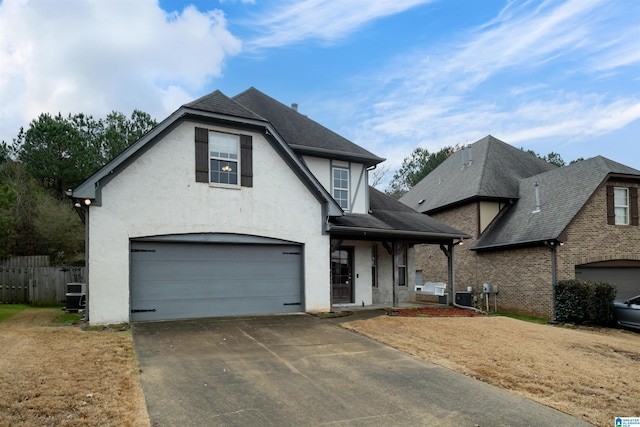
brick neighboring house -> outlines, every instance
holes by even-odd
[[[456,291],[461,292],[472,286],[472,301],[479,307],[486,308],[486,295],[482,295],[484,282],[498,287],[498,295],[490,294],[489,300],[491,311],[496,303],[498,310],[553,318],[553,288],[555,281],[576,278],[607,281],[617,286],[617,300],[640,294],[640,228],[638,224],[638,189],[640,185],[640,171],[599,156],[558,168],[489,135],[464,149],[456,152],[400,199],[404,204],[473,236],[457,249],[454,262]],[[420,245],[416,249],[416,269],[420,271],[424,281],[446,281],[447,272],[441,259],[446,256],[437,247]]]

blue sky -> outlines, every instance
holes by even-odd
[[[47,1],[5,0],[0,3],[0,139],[10,142],[21,127],[43,112],[88,113],[101,118],[114,109],[129,114],[137,107],[160,121],[179,106],[218,88],[230,97],[252,86],[286,104],[299,103],[299,111],[387,160],[388,177],[418,145],[434,152],[442,147],[473,142],[489,134],[515,146],[546,154],[557,151],[565,160],[602,155],[640,170],[640,2],[635,0],[516,1],[394,0],[213,1],[153,0]]]

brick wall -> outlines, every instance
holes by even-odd
[[[499,289],[497,296],[491,294],[489,300],[491,311],[497,306],[498,310],[538,316],[551,317],[553,308],[551,281],[551,266],[550,249],[545,247],[528,248],[505,251],[478,252],[469,250],[475,245],[478,235],[478,204],[472,203],[449,211],[432,215],[436,219],[444,222],[472,236],[471,240],[466,240],[462,246],[456,246],[454,250],[456,291],[465,292],[470,285],[473,289],[473,294],[476,298],[475,306],[486,310],[486,299],[481,296],[483,283],[488,283],[493,286],[497,285]],[[419,245],[416,250],[416,265],[423,270],[424,280],[448,282],[446,256],[437,246]]]
[[[636,226],[612,225],[607,225],[607,218],[606,185],[602,185],[592,196],[590,200],[576,216],[566,231],[565,244],[558,249],[558,259],[557,274],[559,280],[573,278],[575,277],[575,266],[595,262],[614,260],[640,260],[640,227]],[[609,181],[607,185],[640,188],[640,183]]]
[[[483,283],[500,286],[496,300],[498,310],[552,318],[553,310],[551,260],[551,250],[544,246],[497,251],[479,252],[469,250],[475,243],[478,236],[478,205],[473,203],[431,216],[473,236],[473,238],[454,248],[456,291],[466,291],[468,285],[473,287],[473,294],[477,297],[476,306],[486,310],[484,298],[480,298]],[[602,185],[594,194],[566,230],[565,244],[557,249],[557,280],[575,279],[575,265],[617,259],[640,260],[640,227],[607,225],[606,186]],[[420,245],[416,249],[416,268],[422,269],[424,280],[448,282],[446,257],[437,246]],[[640,187],[638,183],[632,184],[613,181],[610,185]],[[494,295],[490,295],[490,309],[494,311]]]

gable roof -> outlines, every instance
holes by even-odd
[[[340,236],[353,236],[361,238],[382,239],[404,239],[416,242],[429,243],[445,242],[455,239],[466,239],[472,237],[446,224],[416,211],[374,188],[369,186],[370,208],[370,214],[360,214],[346,213],[341,217],[333,218],[330,223],[330,234]]]
[[[272,123],[282,137],[297,154],[307,154],[320,157],[361,162],[370,167],[385,160],[375,155],[347,139],[312,120],[297,111],[266,95],[253,87],[233,97],[232,100]]]
[[[205,112],[214,112],[230,116],[265,121],[267,120],[229,98],[220,91],[216,89],[215,91],[200,98],[184,105],[186,107]]]
[[[206,121],[215,120],[223,122],[230,125],[264,132],[265,137],[282,156],[285,161],[317,199],[323,204],[326,214],[330,216],[343,214],[342,210],[304,163],[286,142],[280,136],[272,124],[259,115],[234,101],[218,90],[182,106],[168,117],[100,169],[71,192],[70,197],[77,199],[89,199],[94,201],[96,205],[101,205],[101,189],[106,185],[120,172],[139,157],[157,142],[171,129],[184,120]]]
[[[561,235],[596,190],[612,175],[632,176],[640,180],[640,171],[600,156],[577,162],[573,164],[520,180],[518,190],[518,201],[507,209],[485,230],[472,249],[479,250],[518,245],[523,245],[548,241],[561,240]],[[535,182],[539,185],[540,212],[536,212]]]
[[[519,184],[521,179],[557,168],[543,160],[488,135],[467,147],[454,153],[404,195],[400,198],[401,202],[420,212],[429,213],[474,199],[514,199],[518,198]]]

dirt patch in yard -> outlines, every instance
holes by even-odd
[[[477,311],[458,308],[448,308],[446,309],[434,307],[423,307],[419,308],[404,309],[391,312],[394,315],[404,317],[422,317],[426,316],[433,317],[475,317],[485,315],[482,313]]]
[[[77,325],[57,325],[53,320],[62,312],[58,309],[27,309],[0,323],[0,383],[2,387],[0,403],[0,425],[23,426],[150,426],[139,378],[139,370],[130,331],[84,331]]]
[[[536,324],[504,317],[482,316],[472,318],[423,316],[419,317],[384,316],[376,318],[343,323],[345,327],[441,366],[448,368],[517,394],[600,426],[612,425],[616,416],[640,416],[640,382],[637,377],[640,370],[640,334],[616,329],[598,328],[575,328]]]

